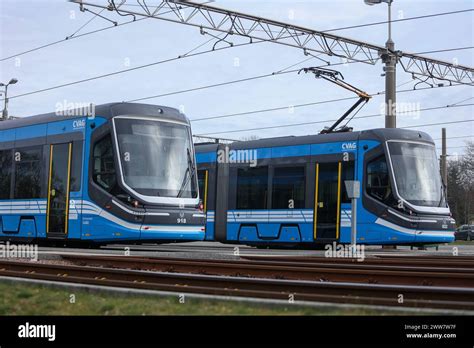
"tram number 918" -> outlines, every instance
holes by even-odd
[[[186,224],[186,218],[177,218],[177,223],[180,224]]]

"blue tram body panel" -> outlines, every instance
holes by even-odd
[[[210,153],[197,153],[196,155],[197,163],[215,163],[217,160],[217,154],[214,152]]]
[[[215,239],[214,226],[214,220],[215,212],[210,210],[206,213],[207,220],[206,218],[205,236],[205,240],[210,241],[214,241]]]
[[[28,181],[39,187],[34,194],[37,198],[16,197],[28,195],[20,190],[19,178],[2,170],[0,175],[10,175],[12,189],[7,198],[0,195],[0,240],[29,240],[82,241],[89,242],[192,241],[204,239],[205,217],[199,209],[199,197],[191,178],[189,185],[190,197],[176,197],[170,194],[168,199],[161,199],[148,195],[141,195],[125,185],[121,174],[123,169],[118,166],[119,146],[115,128],[115,119],[126,118],[132,126],[135,122],[138,130],[150,124],[154,127],[180,126],[184,135],[189,135],[188,144],[193,149],[188,119],[175,109],[142,104],[115,103],[97,106],[95,117],[67,116],[48,114],[0,122],[0,155],[11,156],[11,173],[14,167],[30,161],[33,170],[28,173]],[[113,192],[108,192],[97,185],[92,177],[97,168],[90,168],[90,164],[95,165],[98,160],[102,160],[107,170],[113,169],[115,187]],[[108,136],[112,139],[110,156],[104,159],[99,157],[103,155],[93,149],[101,139]],[[36,150],[35,159],[29,158],[31,148]],[[62,175],[67,179],[62,182],[56,179]],[[26,158],[14,159],[18,153]],[[127,200],[120,200],[125,196]]]
[[[424,141],[423,146],[432,146],[433,142],[427,134],[417,132],[397,130],[374,130],[365,132],[268,139],[245,142],[238,142],[228,145],[198,145],[196,156],[200,172],[213,173],[204,188],[213,187],[215,191],[206,203],[212,207],[207,210],[206,240],[217,240],[227,243],[274,245],[278,244],[295,245],[311,245],[328,242],[332,240],[342,243],[350,243],[352,215],[350,201],[339,203],[338,214],[334,214],[337,234],[328,239],[323,236],[318,236],[318,230],[324,227],[324,223],[318,224],[315,214],[320,208],[315,208],[316,184],[306,182],[321,177],[319,173],[309,173],[325,163],[340,163],[339,171],[346,161],[353,162],[353,176],[343,180],[357,180],[361,182],[361,197],[357,201],[357,243],[366,244],[423,244],[453,242],[454,238],[454,221],[450,216],[448,208],[437,208],[411,207],[410,203],[401,211],[396,208],[399,203],[390,205],[379,201],[367,193],[368,182],[375,179],[368,178],[367,164],[382,156],[386,162],[387,177],[394,174],[388,170],[392,159],[387,154],[387,144],[392,141],[405,143]],[[252,166],[235,163],[225,163],[219,156],[233,151],[252,151],[260,163],[257,167],[268,168],[268,186],[272,185],[273,172],[281,167],[305,166],[305,208],[279,209],[235,209],[237,192],[238,170],[251,170]],[[385,183],[393,192],[387,190],[390,195],[397,193],[394,178],[390,177],[390,183]],[[339,192],[344,191],[340,186],[345,185],[339,172]],[[266,192],[265,205],[271,205],[266,200],[269,194]],[[319,190],[329,189],[323,187]]]

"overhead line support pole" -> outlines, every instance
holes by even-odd
[[[386,43],[386,51],[384,55],[382,55],[382,59],[385,64],[385,124],[385,128],[396,128],[396,66],[398,57],[395,51],[395,45],[391,33],[391,0],[388,3],[388,39]]]

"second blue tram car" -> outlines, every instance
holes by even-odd
[[[191,130],[188,119],[177,110],[166,107],[142,104],[117,103],[95,106],[93,114],[66,111],[0,122],[0,240],[69,242],[78,241],[103,243],[157,241],[191,241],[204,239],[205,216],[201,210]]]
[[[451,217],[440,175],[434,142],[427,133],[396,129],[374,129],[374,130],[267,139],[237,142],[230,144],[208,144],[196,145],[200,189],[207,215],[206,240],[268,246],[274,245],[311,246],[336,242],[341,243],[350,243],[351,219],[351,202],[347,195],[344,181],[349,180],[361,181],[361,195],[357,203],[357,244],[403,244],[408,245],[450,242],[454,240],[455,221]]]

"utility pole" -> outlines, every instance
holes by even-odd
[[[0,82],[0,87],[5,87],[4,98],[4,107],[2,115],[2,120],[7,120],[8,118],[8,86],[12,84],[15,84],[19,81],[15,78],[12,78],[7,84],[1,83]]]
[[[385,128],[396,128],[396,72],[397,56],[395,52],[395,45],[392,39],[391,20],[392,22],[391,13],[391,7],[393,0],[363,0],[368,5],[375,5],[384,2],[388,4],[388,38],[385,46],[386,50],[381,56],[382,60],[385,65],[384,67],[385,79]]]
[[[446,128],[442,128],[442,144],[441,165],[441,172],[442,178],[447,192],[447,188],[448,180],[447,182],[448,177],[447,168],[447,151],[446,132]]]

